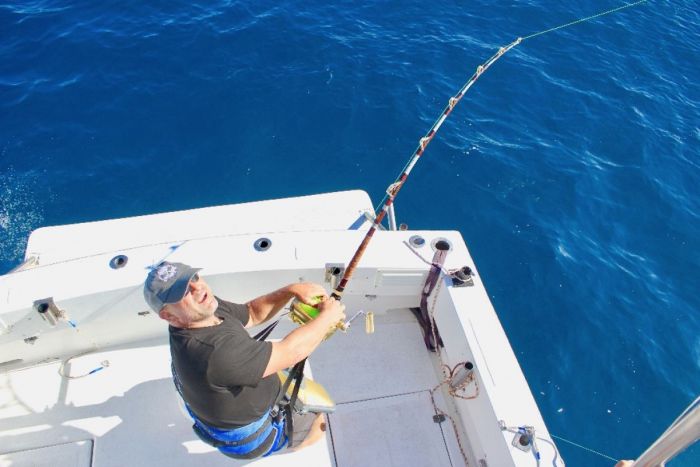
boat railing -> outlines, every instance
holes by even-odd
[[[633,467],[650,467],[663,466],[668,462],[700,439],[700,397],[698,397],[670,426],[633,464]]]

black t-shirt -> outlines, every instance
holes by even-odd
[[[219,305],[215,314],[224,321],[217,326],[189,329],[169,327],[171,356],[182,387],[183,398],[196,416],[206,424],[223,429],[236,428],[250,423],[258,419],[270,409],[280,390],[280,381],[276,374],[261,378],[272,353],[272,343],[255,341],[244,328],[249,319],[247,306],[224,301],[217,298]]]

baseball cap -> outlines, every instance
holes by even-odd
[[[167,304],[179,302],[186,294],[190,280],[202,268],[193,268],[188,265],[181,263],[173,263],[165,261],[160,263],[150,271],[145,282],[144,291],[144,297],[149,306],[155,311],[158,312]]]

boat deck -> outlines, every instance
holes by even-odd
[[[325,440],[298,452],[284,451],[264,459],[242,462],[225,457],[199,440],[191,429],[191,422],[180,406],[169,372],[169,348],[165,338],[110,349],[75,357],[63,369],[65,374],[76,376],[85,374],[109,361],[109,366],[91,375],[74,379],[59,376],[60,363],[56,362],[0,375],[0,393],[8,400],[0,400],[0,466],[57,465],[87,466],[158,465],[253,465],[257,466],[298,465],[329,466],[464,466],[451,422],[435,423],[432,418],[435,413],[429,391],[439,383],[437,357],[426,350],[418,324],[410,311],[404,309],[376,315],[374,334],[365,334],[360,317],[347,334],[338,333],[324,343],[308,360],[313,378],[324,385],[337,403],[336,411],[330,416]],[[283,336],[294,325],[285,318],[271,338]],[[441,409],[457,417],[438,390],[435,400]]]
[[[143,298],[143,282],[149,268],[165,258],[201,267],[209,285],[223,298],[241,303],[294,282],[315,282],[333,291],[335,281],[365,235],[366,213],[374,211],[366,193],[352,191],[38,229],[32,233],[27,250],[27,262],[12,273],[0,276],[0,467],[27,465],[237,465],[195,437],[172,383],[165,323],[149,310]],[[346,336],[339,332],[317,349],[308,362],[312,373],[338,403],[330,416],[325,441],[298,452],[285,452],[250,463],[256,465],[363,466],[462,466],[466,456],[471,466],[530,467],[538,464],[535,448],[511,431],[534,430],[543,462],[563,465],[464,241],[457,231],[377,231],[342,298],[350,316],[359,309],[375,312],[375,333],[368,336],[356,321]],[[429,306],[445,343],[444,355],[451,367],[471,361],[479,388],[478,398],[464,400],[436,391],[436,405],[451,417],[437,423],[430,391],[442,381],[438,357],[425,349],[420,328],[408,307],[418,306],[439,241],[451,247],[443,266],[446,272],[468,266],[474,273],[462,287],[444,275],[431,295]],[[109,361],[109,366],[82,378],[66,378],[59,376],[60,360],[73,356],[63,373],[84,376]],[[271,338],[282,338],[295,325],[285,319]],[[457,438],[453,424],[461,431]]]

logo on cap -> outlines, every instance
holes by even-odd
[[[167,282],[175,276],[177,272],[177,267],[172,264],[164,264],[159,267],[156,272],[156,275],[159,280],[163,282]]]

